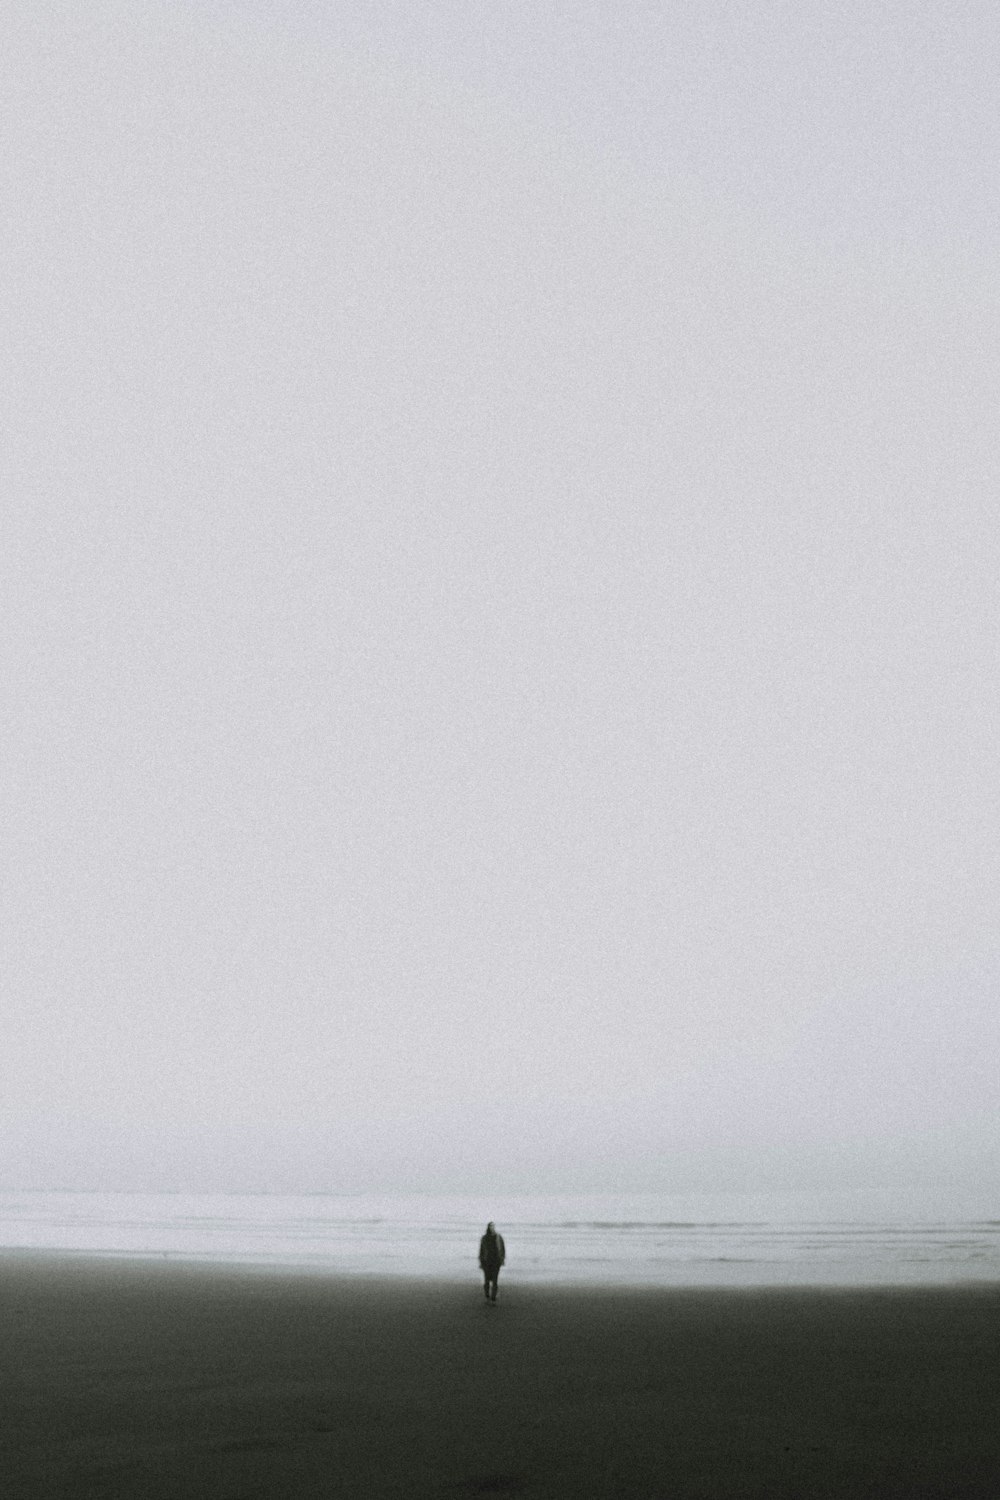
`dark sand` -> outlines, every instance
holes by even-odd
[[[9,1500],[48,1496],[235,1500],[239,1497],[371,1496],[686,1497],[796,1497],[1000,1498],[1000,1287],[911,1291],[591,1291],[503,1285],[497,1308],[486,1307],[474,1277],[464,1286],[126,1263],[7,1258],[0,1260],[3,1357],[0,1391],[0,1495]]]

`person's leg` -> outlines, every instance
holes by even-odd
[[[490,1300],[490,1271],[484,1268],[484,1295],[486,1300]]]
[[[497,1299],[498,1286],[499,1268],[493,1273],[492,1281],[491,1296],[492,1302],[496,1303]]]

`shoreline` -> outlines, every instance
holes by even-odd
[[[327,1278],[334,1282],[411,1283],[418,1286],[440,1285],[454,1288],[480,1281],[481,1273],[470,1258],[470,1267],[463,1271],[372,1269],[353,1270],[327,1258],[279,1259],[211,1255],[195,1252],[74,1249],[61,1247],[0,1246],[0,1267],[32,1262],[55,1265],[131,1265],[148,1268],[186,1268],[251,1275]],[[644,1279],[535,1276],[516,1267],[504,1267],[503,1285],[520,1289],[587,1293],[660,1294],[699,1292],[714,1294],[822,1292],[914,1291],[919,1292],[1000,1288],[1000,1275],[988,1276],[956,1275],[892,1280],[886,1275],[872,1279],[781,1279],[777,1272],[772,1279],[666,1280]]]

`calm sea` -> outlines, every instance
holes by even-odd
[[[494,1219],[507,1241],[509,1282],[563,1282],[679,1286],[817,1284],[833,1285],[942,1283],[1000,1279],[1000,1219],[973,1216],[935,1220],[911,1214],[859,1215],[857,1204],[810,1198],[685,1197],[668,1195],[529,1197],[230,1196],[226,1195],[26,1193],[0,1193],[0,1250],[25,1250],[282,1265],[351,1274],[421,1275],[452,1279],[475,1277],[478,1240],[487,1219]]]

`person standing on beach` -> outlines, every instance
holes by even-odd
[[[500,1269],[505,1262],[505,1246],[503,1238],[496,1230],[491,1220],[480,1242],[479,1253],[479,1263],[484,1275],[484,1294],[487,1301],[497,1303],[497,1283]]]

